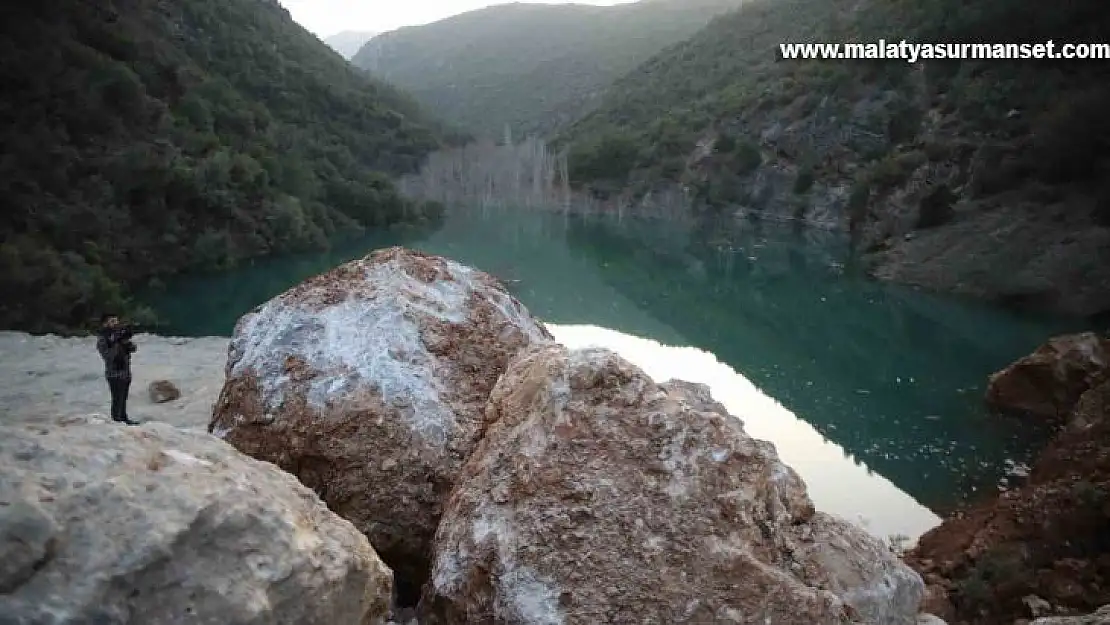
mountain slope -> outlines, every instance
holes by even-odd
[[[1021,61],[781,60],[778,43],[868,41],[896,37],[918,42],[991,42],[1098,41],[1110,28],[1110,16],[1101,0],[1069,0],[1051,5],[1023,0],[929,0],[778,0],[750,2],[741,11],[719,18],[690,39],[662,53],[613,84],[597,109],[562,130],[558,143],[570,147],[571,178],[601,196],[636,197],[666,184],[683,184],[700,211],[734,211],[850,229],[869,256],[875,275],[938,289],[955,290],[1017,306],[1084,315],[1110,312],[1110,135],[1110,121],[1101,111],[1110,103],[1110,65],[1104,60],[1035,60]]]
[[[364,31],[344,31],[328,37],[323,41],[331,47],[345,58],[351,59],[367,42],[378,33]]]
[[[425,153],[440,146],[442,133],[405,94],[366,78],[299,26],[274,2],[255,0],[116,0],[110,3],[43,0],[32,3],[7,3],[0,11],[0,79],[6,87],[0,102],[0,327],[36,331],[64,331],[84,326],[106,308],[129,311],[131,289],[183,269],[224,267],[246,258],[272,252],[321,247],[334,235],[392,223],[421,212],[397,197],[389,176],[413,169]]]
[[[580,115],[610,82],[669,45],[682,40],[704,26],[712,16],[739,5],[739,0],[646,0],[638,3],[604,7],[581,5],[504,4],[474,11],[423,26],[405,28],[373,38],[351,62],[411,92],[421,103],[438,116],[487,138],[500,138],[507,123],[516,134],[542,132]]]

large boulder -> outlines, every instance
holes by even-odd
[[[0,622],[13,625],[141,623],[145,625],[296,625],[383,624],[388,611],[393,575],[353,525],[328,510],[316,495],[274,465],[253,460],[208,434],[184,432],[162,423],[127,429],[96,418],[77,417],[51,423],[0,426]]]
[[[1020,359],[1004,369],[990,376],[986,396],[987,404],[998,411],[1031,416],[1055,422],[1066,418],[1085,391],[1110,374],[1110,341],[1091,332],[1054,337],[1029,355]]]
[[[249,455],[274,462],[317,491],[333,510],[356,524],[395,572],[401,593],[418,593],[429,567],[429,551],[444,499],[485,428],[484,407],[489,394],[513,354],[533,342],[550,340],[550,335],[493,277],[449,260],[391,247],[306,281],[240,318],[230,344],[225,383],[209,429]]]
[[[918,575],[900,563],[883,543],[845,522],[815,511],[799,476],[779,460],[772,444],[748,437],[740,421],[711,399],[707,387],[678,381],[658,385],[637,368],[606,349],[568,351],[559,345],[540,345],[518,355],[489,398],[487,434],[467,464],[446,507],[436,536],[434,567],[420,603],[421,623],[463,624],[467,623],[592,625],[598,623],[764,623],[810,625],[857,622],[890,625],[915,624],[924,586]]]

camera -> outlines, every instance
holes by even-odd
[[[134,328],[130,325],[126,325],[114,329],[109,336],[109,340],[112,342],[125,342],[130,340],[134,334]]]

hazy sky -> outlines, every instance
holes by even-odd
[[[321,37],[325,37],[347,30],[383,32],[403,26],[429,23],[447,17],[493,4],[503,3],[509,0],[280,0],[301,25]],[[581,4],[606,5],[619,4],[630,0],[577,0]],[[542,0],[548,4],[565,3],[568,0]],[[538,0],[522,0],[526,2],[535,2]]]

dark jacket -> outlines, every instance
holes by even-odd
[[[130,341],[115,340],[114,333],[110,331],[102,331],[99,335],[97,341],[97,348],[105,364],[105,376],[110,379],[131,379],[131,369],[130,365],[131,355],[136,350],[136,346]]]

